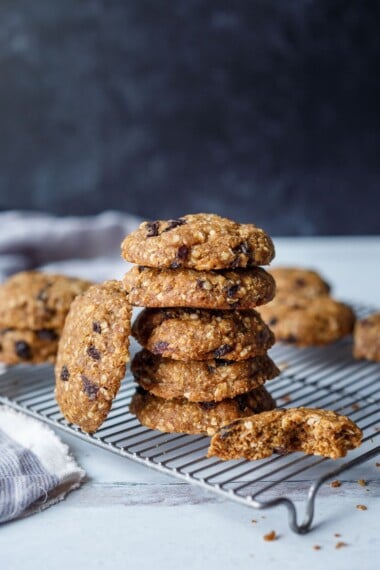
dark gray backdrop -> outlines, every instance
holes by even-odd
[[[380,233],[379,213],[380,85],[380,3],[376,1],[232,0],[1,0],[0,11],[0,208],[42,209],[62,214],[89,214],[113,207],[148,217],[171,217],[190,211],[215,211],[244,221],[253,220],[275,234]]]

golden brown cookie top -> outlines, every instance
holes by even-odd
[[[221,428],[212,439],[208,454],[210,456],[216,456],[222,459],[230,459],[245,458],[251,460],[261,459],[269,456],[274,452],[284,453],[300,451],[309,454],[320,455],[332,458],[344,457],[349,450],[359,446],[361,442],[362,433],[359,427],[347,417],[328,410],[305,408],[292,408],[290,409],[278,409],[265,412],[259,415],[237,420]]]
[[[122,244],[122,255],[127,261],[150,267],[175,269],[180,268],[191,268],[199,270],[244,268],[259,265],[268,265],[272,260],[275,253],[273,243],[270,237],[261,229],[252,224],[241,224],[214,214],[208,214],[201,213],[187,215],[174,220],[147,222],[142,223],[138,229],[126,237]]]
[[[362,358],[377,362],[380,362],[380,312],[371,315],[361,320],[356,322],[354,333],[354,357],[360,359]]]
[[[133,334],[143,347],[148,349],[152,353],[180,360],[208,360],[213,358],[231,360],[242,360],[264,354],[274,344],[274,336],[255,310],[235,311],[224,311],[197,309],[174,308],[172,309],[146,309],[139,314],[133,326]]]
[[[63,414],[67,420],[80,426],[84,431],[93,432],[103,423],[120,386],[129,356],[129,341],[131,309],[125,292],[118,281],[110,281],[100,285],[94,285],[74,301],[68,314],[60,342],[55,370],[56,384],[56,398]]]
[[[350,307],[327,296],[313,298],[279,295],[270,303],[260,308],[260,315],[273,331],[277,340],[294,343],[300,346],[315,345],[324,345],[335,341],[351,333],[355,322],[355,315]]]
[[[268,302],[273,299],[275,292],[275,283],[273,277],[262,268],[256,267],[243,270],[213,271],[198,271],[191,269],[157,269],[139,266],[133,268],[124,276],[123,283],[129,295],[129,300],[132,305],[151,307],[187,307],[217,309],[250,309]]]
[[[71,304],[75,297],[85,291],[90,286],[91,282],[76,278],[36,271],[27,271],[16,274],[0,285],[0,328],[13,327],[36,330],[43,329],[62,329]]]
[[[270,272],[276,282],[277,295],[291,295],[312,297],[328,295],[330,291],[330,285],[315,271],[297,267],[278,267],[271,268]]]

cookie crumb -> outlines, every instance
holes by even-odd
[[[376,464],[376,467],[380,467],[380,462],[376,462],[375,466]]]
[[[356,411],[360,409],[360,405],[357,403],[355,403],[351,405],[352,410]]]
[[[348,546],[348,544],[342,541],[340,541],[336,543],[335,546],[336,549],[340,549],[340,548]]]
[[[330,483],[330,487],[336,488],[341,486],[341,481],[337,480],[335,480]]]
[[[256,524],[257,522],[257,520],[253,519],[252,518],[251,523]]]
[[[278,363],[277,366],[278,367],[280,371],[282,371],[286,369],[290,366],[288,362],[280,362],[282,363]]]
[[[364,479],[360,479],[357,481],[360,486],[364,487],[368,484],[367,483]]]
[[[274,530],[264,535],[263,538],[266,541],[274,541],[278,539],[278,536]]]
[[[282,401],[286,403],[288,403],[292,401],[291,396],[288,394],[287,394],[282,397],[281,398]]]
[[[359,510],[360,510],[364,511],[368,509],[367,508],[366,506],[362,504],[358,504],[357,506],[356,504],[356,508]]]
[[[319,545],[314,545],[313,548],[315,550],[321,550],[321,546]]]
[[[335,532],[334,537],[341,537],[341,534],[340,533],[336,533]]]

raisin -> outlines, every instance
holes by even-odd
[[[268,322],[269,326],[275,326],[273,325],[277,324],[278,320],[277,317],[272,317],[269,322],[269,324]]]
[[[245,395],[244,394],[236,397],[235,399],[238,405],[239,410],[243,413],[244,412],[246,411],[247,407],[247,400]]]
[[[186,223],[186,220],[185,220],[181,218],[177,218],[179,219],[168,220],[168,225],[165,230],[162,231],[165,232],[166,232],[171,230]]]
[[[94,400],[97,398],[98,390],[99,392],[99,387],[86,376],[83,373],[81,376],[83,390],[87,396],[89,400]]]
[[[66,365],[65,365],[61,367],[60,379],[63,381],[68,381],[70,377],[70,373]]]
[[[87,350],[87,354],[92,358],[95,360],[99,360],[101,359],[101,355],[99,351],[92,345],[90,345]]]
[[[185,260],[187,257],[189,252],[189,248],[185,245],[183,245],[179,247],[177,253],[177,258],[180,260]]]
[[[138,269],[139,273],[140,273],[147,269],[147,267],[145,266],[140,265],[136,267],[138,267]]]
[[[215,362],[215,366],[217,367],[221,367],[228,366],[233,364],[233,361],[230,361],[222,359],[216,359]]]
[[[231,286],[226,289],[227,297],[231,299],[231,298],[235,297],[235,296],[238,291],[240,287],[239,283]]]
[[[244,241],[244,242],[239,243],[236,247],[232,248],[233,253],[238,254],[251,255],[252,251],[247,242]]]
[[[208,364],[207,367],[208,372],[211,374],[213,374],[215,372],[216,368],[216,367],[213,366]]]
[[[225,355],[233,350],[233,348],[231,345],[225,344],[223,345],[222,345],[214,351],[214,357],[215,359],[219,359]]]
[[[22,341],[16,341],[15,344],[15,351],[17,355],[18,356],[22,359],[23,359],[27,360],[31,358],[32,354],[30,346],[27,342],[20,340]]]
[[[212,402],[199,402],[198,404],[201,409],[205,411],[207,411],[211,410],[215,408],[217,404],[217,402],[210,401]]]
[[[39,339],[43,340],[52,341],[57,339],[58,337],[57,332],[51,329],[41,329],[37,331],[37,335]]]
[[[164,353],[167,349],[169,347],[169,343],[165,341],[161,341],[157,342],[153,345],[152,350],[153,354],[157,354],[159,355]]]
[[[223,426],[219,431],[219,435],[221,440],[224,440],[228,438],[233,432],[233,431],[230,426]]]
[[[143,387],[139,386],[137,386],[136,390],[136,394],[139,394],[143,396],[147,394],[147,392]]]
[[[196,282],[196,288],[199,289],[203,289],[204,287],[205,281],[201,279],[197,279]]]
[[[177,269],[181,267],[183,265],[178,261],[177,260],[173,261],[170,265],[170,269]]]
[[[295,281],[296,288],[297,287],[304,287],[306,284],[306,282],[304,278],[297,278]]]
[[[153,221],[155,222],[150,222],[146,223],[146,228],[147,230],[146,237],[154,237],[159,235],[159,230],[160,222],[158,221]]]
[[[101,326],[99,322],[93,322],[92,325],[93,332],[95,332],[99,334],[101,334]]]

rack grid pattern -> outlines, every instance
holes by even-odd
[[[260,509],[283,505],[288,509],[290,527],[296,533],[306,533],[313,522],[315,499],[319,488],[326,481],[335,477],[340,473],[377,455],[380,451],[380,413],[379,406],[380,366],[375,363],[353,360],[351,354],[351,341],[345,340],[324,348],[299,348],[278,344],[271,350],[271,355],[282,371],[279,377],[267,384],[279,407],[307,406],[331,409],[350,416],[361,428],[364,434],[362,446],[343,459],[334,461],[324,458],[297,453],[286,455],[277,455],[255,462],[241,460],[224,462],[215,458],[206,459],[209,437],[178,434],[167,434],[144,428],[128,410],[129,401],[135,390],[133,379],[128,373],[106,421],[94,435],[85,434],[64,419],[54,399],[53,368],[47,365],[35,367],[19,366],[7,369],[0,377],[0,402],[33,416],[91,443],[148,466],[183,479],[235,501]],[[285,493],[282,483],[299,479],[306,471],[312,483],[305,497],[305,514],[303,522],[299,523],[294,500]],[[372,311],[369,307],[355,305],[354,309],[360,318]]]

